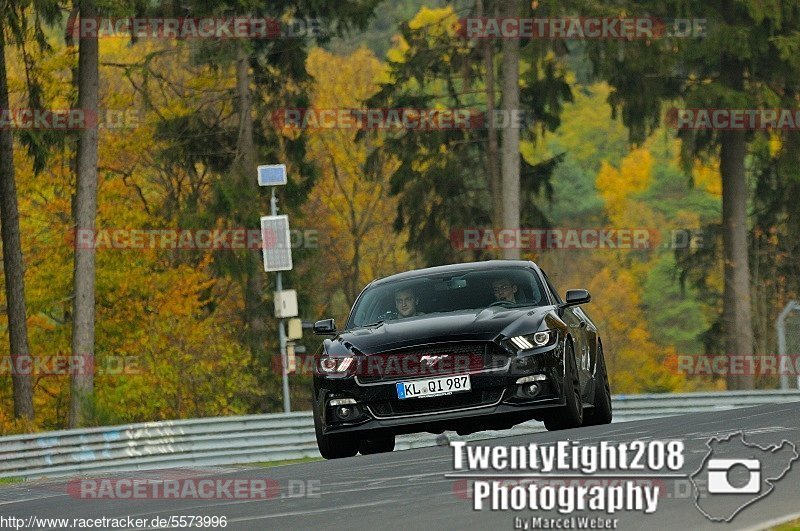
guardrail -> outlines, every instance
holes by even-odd
[[[311,412],[294,413],[210,418],[142,423],[119,426],[47,432],[12,436],[0,438],[0,477],[17,478],[37,478],[192,466],[203,467],[276,461],[318,456]],[[800,390],[786,391],[763,391],[637,395],[618,395],[613,398],[614,423],[689,413],[720,410],[778,402],[800,401]],[[481,432],[457,439],[475,440],[545,431],[541,423],[533,421],[518,425],[510,430]],[[428,433],[398,437],[396,449],[404,449],[436,445],[437,437]]]

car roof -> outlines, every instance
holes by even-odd
[[[489,261],[468,262],[418,269],[399,273],[372,281],[368,286],[378,285],[427,275],[436,274],[472,271],[485,271],[509,269],[523,267],[532,268],[538,270],[538,266],[533,261],[519,260],[487,260]]]

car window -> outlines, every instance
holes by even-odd
[[[368,287],[358,299],[353,309],[347,328],[365,326],[381,322],[418,317],[426,315],[480,309],[491,307],[505,308],[550,305],[544,286],[534,271],[523,267],[489,271],[464,271],[433,275],[382,283]]]

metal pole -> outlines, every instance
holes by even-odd
[[[280,318],[278,325],[280,350],[282,370],[282,380],[283,402],[284,412],[287,413],[291,411],[288,376],[288,361],[286,345],[286,335],[284,325],[284,319]],[[277,202],[275,188],[273,185],[271,199],[271,215],[275,217],[278,213]],[[276,274],[276,292],[282,291],[282,275],[279,270]]]
[[[800,305],[795,301],[790,301],[784,308],[779,315],[776,324],[778,344],[779,364],[779,371],[786,367],[790,366],[790,361],[786,359],[786,332],[785,321],[789,313],[794,309],[800,309]],[[781,389],[785,390],[789,388],[789,376],[785,371],[780,373],[780,377]],[[798,377],[798,384],[800,384],[800,377]]]

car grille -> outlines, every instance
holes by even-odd
[[[493,404],[499,401],[504,389],[487,389],[487,390],[458,393],[448,396],[425,398],[418,398],[399,400],[392,400],[375,402],[369,405],[374,414],[380,417],[387,417],[413,414],[432,413],[450,410],[454,410]]]
[[[370,356],[360,369],[358,375],[358,383],[368,383],[398,381],[409,378],[437,377],[503,367],[507,364],[509,354],[493,342],[466,342],[464,343],[446,343],[399,349]],[[426,360],[425,356],[437,358],[431,365]]]

